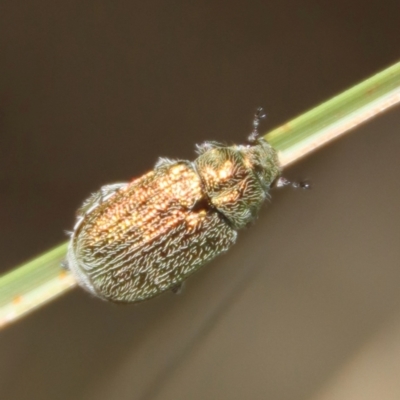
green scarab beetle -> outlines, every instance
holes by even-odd
[[[238,230],[254,219],[268,195],[270,186],[280,175],[277,153],[263,138],[258,136],[257,128],[260,120],[263,116],[262,109],[258,109],[253,122],[254,129],[246,145],[227,146],[213,142],[207,142],[197,147],[199,156],[193,161],[160,159],[153,170],[129,183],[116,184],[103,187],[87,199],[79,210],[76,224],[71,236],[66,264],[81,286],[96,296],[106,300],[125,303],[141,301],[151,298],[168,290],[176,290],[186,278],[216,256],[227,251],[235,242]]]

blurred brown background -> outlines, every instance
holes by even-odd
[[[351,400],[400,399],[400,283],[399,186],[400,109],[394,109],[284,172],[291,179],[311,178],[314,190],[307,192],[288,190],[274,191],[271,204],[264,208],[255,226],[241,233],[237,245],[189,280],[181,296],[169,294],[136,306],[119,307],[96,300],[78,289],[0,333],[0,398],[9,400],[204,399]],[[274,127],[399,60],[400,6],[399,0],[273,1],[198,2],[80,1],[0,1],[0,267],[3,272],[67,239],[63,231],[73,227],[75,210],[89,193],[105,184],[127,180],[152,168],[158,156],[193,159],[195,144],[209,139],[234,143],[243,142],[250,130],[253,111],[261,104],[269,113],[263,130]]]

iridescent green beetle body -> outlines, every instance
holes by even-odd
[[[66,264],[81,286],[102,299],[126,303],[144,300],[180,286],[185,279],[207,262],[230,248],[235,242],[238,230],[254,219],[267,196],[270,187],[280,174],[276,151],[262,138],[256,138],[250,145],[226,146],[209,141],[198,147],[199,157],[193,162],[178,160],[160,159],[153,170],[130,183],[105,186],[86,201],[78,212],[78,219],[71,237]]]

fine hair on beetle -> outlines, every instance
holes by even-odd
[[[215,257],[225,252],[235,243],[238,231],[255,219],[262,205],[268,197],[271,186],[286,186],[289,181],[279,181],[280,169],[277,153],[258,132],[259,121],[266,116],[260,107],[253,118],[253,129],[246,144],[229,146],[210,141],[197,146],[197,157],[194,161],[160,158],[153,170],[128,183],[120,183],[104,186],[88,198],[77,212],[77,218],[69,243],[66,264],[80,286],[99,298],[117,303],[131,303],[146,300],[170,290],[176,292],[189,276]]]

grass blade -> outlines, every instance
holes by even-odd
[[[298,117],[266,134],[265,137],[278,152],[281,165],[285,167],[304,157],[315,150],[390,107],[400,102],[400,62],[383,71]],[[60,264],[66,255],[67,242],[29,262],[0,277],[0,327],[3,327],[29,313],[59,296],[76,285],[72,276],[67,272],[61,269]]]

